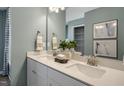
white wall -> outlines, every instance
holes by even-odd
[[[73,20],[77,19],[82,18],[84,17],[84,13],[97,8],[98,7],[70,7],[66,9],[66,23]]]

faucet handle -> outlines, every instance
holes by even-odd
[[[96,61],[96,57],[94,56],[89,56],[88,59],[87,64],[94,66],[97,66]]]

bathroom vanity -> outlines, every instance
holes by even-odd
[[[27,85],[30,86],[37,86],[35,85],[44,86],[79,86],[98,85],[124,85],[124,71],[114,69],[100,66],[94,67],[96,66],[90,66],[88,65],[84,62],[73,60],[68,61],[68,63],[64,64],[59,63],[55,62],[53,57],[49,55],[39,55],[28,52],[27,55]]]
[[[85,84],[73,78],[69,77],[69,76],[62,73],[58,71],[56,71],[56,70],[44,65],[44,64],[38,62],[32,59],[28,58],[28,75],[27,79],[28,81],[28,85],[37,86],[35,85],[45,86],[49,85],[47,86],[59,86],[63,85],[68,86],[74,85],[74,86],[78,85],[77,86],[81,85],[85,85]]]

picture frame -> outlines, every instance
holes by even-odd
[[[108,21],[97,23],[93,25],[93,39],[108,39],[117,38],[117,31],[118,23],[117,19],[109,21]]]
[[[113,58],[117,58],[117,40],[94,40],[93,45],[93,52],[95,56],[108,57]]]

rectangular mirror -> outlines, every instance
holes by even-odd
[[[55,11],[51,11],[49,7],[48,10],[48,20],[47,24],[48,30],[47,35],[48,33],[47,38],[47,42],[48,46],[47,44],[48,50],[51,50],[52,48],[51,44],[52,46],[51,41],[52,43],[52,34],[54,33],[57,38],[58,44],[57,46],[59,47],[59,44],[60,40],[64,40],[65,38],[65,26],[66,22],[65,17],[65,11],[63,10],[64,11],[60,10],[57,12],[57,10]],[[54,6],[53,8],[55,8]]]
[[[94,32],[93,34],[94,28],[94,24],[98,25],[100,25],[95,23],[104,23],[101,25],[105,26],[106,21],[108,25],[114,24],[115,23],[117,27],[115,28],[114,28],[110,26],[109,29],[114,29],[115,32],[111,32],[114,33],[112,37],[111,35],[111,39],[116,38],[116,45],[115,49],[113,50],[112,49],[111,56],[112,56],[122,61],[124,52],[123,46],[124,47],[123,39],[124,31],[123,32],[124,27],[123,25],[124,21],[123,12],[124,8],[122,6],[121,8],[115,7],[108,8],[106,7],[66,7],[64,11],[60,11],[56,13],[54,12],[49,12],[48,19],[48,48],[51,49],[51,43],[52,33],[55,33],[57,37],[58,41],[66,39],[70,40],[74,40],[77,42],[77,46],[75,49],[75,51],[79,52],[83,55],[94,55]],[[100,39],[103,39],[103,35],[101,34]],[[115,50],[115,53],[117,54],[113,54],[113,52]],[[118,11],[122,11],[120,12],[118,14]],[[111,21],[111,22],[109,21],[110,19]],[[107,40],[109,38],[108,36]],[[96,38],[96,33],[95,36]],[[118,22],[118,26],[117,24]],[[119,21],[116,21],[117,20]],[[98,36],[98,33],[97,34]],[[117,50],[119,51],[116,51]]]

